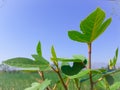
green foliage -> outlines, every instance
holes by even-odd
[[[108,19],[104,21],[105,17],[105,12],[103,11],[99,8],[98,8],[93,12],[86,18],[82,21],[81,22],[80,24],[81,32],[76,31],[72,30],[73,31],[68,31],[68,35],[70,39],[74,40],[79,42],[88,43],[88,44],[94,41],[97,37],[101,35],[109,25],[111,22],[111,18]]]
[[[53,45],[51,48],[52,57],[54,58],[53,61],[55,58],[55,61],[57,57],[56,54],[54,47]]]
[[[80,59],[75,58],[77,59],[71,58],[58,58],[57,57],[58,61],[63,62],[82,62],[84,60]],[[86,58],[85,61],[87,61]]]
[[[110,90],[119,90],[120,88],[120,82],[115,82],[111,87],[110,85]]]
[[[37,68],[37,71],[39,67],[39,63],[31,59],[22,57],[15,57],[17,58],[12,58],[5,61],[2,63],[8,64],[8,65],[22,68]]]
[[[93,87],[97,82],[99,87],[108,89],[113,88],[111,89],[115,88],[115,85],[118,89],[119,85],[118,87],[119,82],[114,84],[114,79],[112,75],[113,74],[119,71],[116,70],[112,71],[108,71],[104,69],[100,69],[94,70],[91,69],[91,48],[92,42],[98,38],[106,29],[110,24],[112,19],[110,18],[109,18],[105,20],[105,12],[99,8],[98,8],[94,11],[80,23],[80,32],[74,30],[68,31],[68,34],[69,38],[75,41],[76,41],[89,44],[88,45],[88,60],[83,56],[79,55],[74,55],[73,58],[58,58],[55,51],[54,46],[51,47],[51,52],[52,56],[51,59],[54,65],[50,65],[50,63],[42,56],[42,52],[40,40],[38,43],[36,49],[37,54],[33,54],[32,57],[35,59],[21,58],[23,57],[17,58],[13,58],[3,62],[4,63],[13,66],[25,68],[30,68],[27,70],[31,70],[29,69],[34,68],[34,70],[38,70],[39,76],[40,74],[41,79],[38,84],[38,82],[36,82],[32,83],[31,87],[24,89],[27,90],[43,90],[45,89],[50,90],[54,90],[60,81],[61,81],[62,84],[65,90],[69,90],[68,89],[70,83],[69,79],[75,81],[74,86],[76,86],[77,89],[80,90],[81,84],[82,83],[88,80],[90,80],[91,90],[93,90]],[[45,72],[48,71],[53,71],[58,75],[59,79],[52,88],[50,86],[48,89],[48,86],[52,83],[49,78],[49,80],[45,78]],[[118,58],[118,47],[116,50],[116,53],[113,59],[114,60],[110,60],[110,66],[114,67],[116,63]],[[100,76],[100,78],[96,78],[98,79],[95,81],[91,80],[96,76]],[[59,62],[62,62],[62,64],[59,64]],[[70,65],[71,62],[74,65]],[[85,69],[87,66],[88,65],[88,67],[89,68]],[[88,64],[87,63],[88,61]],[[88,77],[85,77],[86,76]],[[84,77],[86,78],[83,78]]]
[[[41,45],[40,40],[37,45],[36,52],[37,50],[37,54],[32,55],[32,58],[33,56],[34,60],[28,58],[20,57],[9,59],[3,62],[4,63],[9,65],[12,66],[23,68],[25,68],[25,70],[39,70],[39,67],[41,71],[50,70],[51,69],[48,61],[43,57],[42,58],[42,54]]]
[[[36,60],[34,61],[38,61],[39,65],[39,67],[40,71],[44,71],[52,69],[51,68],[48,61],[41,56],[37,55],[36,56],[35,54],[31,56]]]
[[[38,73],[30,73],[32,72],[28,73],[30,72],[15,71],[10,71],[8,72],[0,72],[0,90],[24,90],[25,88],[30,86],[32,82],[36,82],[36,78],[40,78],[39,77]]]
[[[81,77],[81,81],[84,76],[89,74],[90,70],[88,68],[87,70],[83,70],[77,74],[76,75],[68,76],[70,79],[79,78],[80,79]]]
[[[85,57],[81,55],[73,55],[73,58],[57,58],[58,61],[63,62],[84,62],[82,63],[86,65],[87,64],[87,60],[86,57]]]
[[[101,88],[97,90],[119,90],[120,88],[120,82],[113,82],[115,83],[109,86],[107,88],[104,80],[103,80],[99,82],[98,83],[96,88]]]
[[[87,58],[85,56],[81,55],[73,55],[74,60],[75,59],[79,59],[84,60]]]
[[[7,72],[1,73],[0,71],[0,89],[3,90],[13,90],[11,89],[18,90],[24,90],[26,88],[31,86],[31,83],[36,82],[36,78],[40,78],[39,77],[38,73],[26,72],[13,72],[9,73]],[[64,90],[64,89],[59,81],[58,76],[57,78],[56,73],[49,71],[51,72],[46,72],[45,74],[45,78],[48,78],[46,79],[51,80],[51,84],[53,84],[49,86],[52,87],[53,87],[56,82],[57,84],[56,90]],[[110,90],[118,90],[120,89],[119,85],[120,87],[120,75],[119,77],[120,73],[120,72],[116,72],[118,73],[113,74],[113,76],[115,80],[115,81],[113,85],[110,86]],[[89,85],[89,79],[87,80],[83,82],[82,82],[81,86],[81,90],[89,90],[90,86]],[[69,89],[67,90],[78,90],[76,89],[74,84],[75,84],[73,80],[70,80],[69,85],[68,84]],[[101,89],[98,85],[99,81],[95,86],[95,89],[94,90],[106,90],[105,87],[102,86],[100,87],[104,87]],[[79,78],[82,79],[86,78],[86,75],[85,75],[81,77]],[[114,84],[117,84],[115,83],[119,83],[118,85],[115,86]],[[98,78],[94,77],[93,80],[97,79]],[[83,69],[81,72],[84,71]],[[103,84],[105,85],[104,81]],[[113,86],[115,87],[113,88],[112,88]],[[98,76],[97,74],[96,76]],[[64,76],[63,77],[64,79]],[[114,89],[115,88],[117,89]]]
[[[113,76],[109,75],[106,75],[105,78],[109,85],[112,85],[114,83],[114,79]]]
[[[19,67],[20,68],[24,68],[26,70],[39,70],[39,67],[41,71],[46,70],[50,70],[49,62],[44,59],[45,58],[38,56],[40,55],[31,55],[36,59],[34,60],[27,58],[22,57],[12,58],[5,61],[3,63],[7,64],[11,66]]]
[[[115,57],[114,55],[113,59],[110,59],[109,64],[109,69],[115,69],[115,66],[117,62],[118,58],[118,53],[119,49],[117,48],[115,52]]]
[[[81,70],[85,68],[87,63],[87,59],[83,56],[79,55],[75,55],[74,54],[73,59],[61,58],[57,58],[59,59],[57,60],[62,62],[61,69],[61,70],[67,77],[71,78],[70,77],[72,78],[77,77],[81,75],[79,74],[83,75],[82,74],[81,72],[80,74]],[[71,62],[74,64],[72,66],[68,63]],[[76,76],[75,77],[75,75],[76,75]],[[73,76],[74,77],[72,77],[72,76]]]
[[[38,55],[34,54],[32,56],[35,60],[37,62],[41,65],[46,64],[48,65],[49,63],[46,59]]]
[[[99,82],[98,81],[97,86],[101,88],[101,90],[105,90],[106,86],[104,82],[104,80],[103,80]]]
[[[54,64],[58,65],[58,62],[56,54],[54,47],[53,45],[51,48],[51,53],[52,55],[51,60],[52,60]]]
[[[98,8],[94,11],[87,17],[82,21],[81,20],[80,27],[81,32],[80,30],[80,32],[75,30],[68,31],[68,35],[70,39],[78,42],[87,43],[88,47],[88,57],[89,55],[88,60],[88,69],[91,69],[91,56],[92,42],[100,36],[106,29],[109,25],[111,23],[112,19],[110,18],[106,20],[105,19],[105,12],[99,8]],[[89,90],[93,90],[94,84],[92,79],[93,75],[92,77],[92,72],[91,70],[89,74],[91,89]]]
[[[52,69],[51,68],[48,61],[42,56],[42,52],[41,45],[40,41],[39,41],[36,48],[37,54],[33,54],[32,56],[35,60],[35,61],[39,62],[39,67],[40,71],[44,71]]]
[[[40,40],[37,45],[37,46],[36,50],[38,55],[41,56],[42,56],[42,52]]]
[[[65,64],[61,66],[61,69],[63,73],[69,76],[75,75],[79,73],[84,67],[85,69],[85,64],[82,62],[74,62],[72,68],[69,64],[65,65]]]
[[[47,80],[47,78],[44,82],[40,83],[36,82],[32,83],[32,85],[30,86],[33,86],[25,89],[23,90],[45,90],[45,89],[49,84],[50,86],[50,80]]]

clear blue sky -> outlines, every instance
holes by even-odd
[[[73,56],[71,55],[77,54],[81,54],[86,56],[87,58],[87,45],[83,43],[79,43],[71,40],[68,38],[67,33],[70,30],[79,30],[79,25],[81,20],[82,20],[94,10],[98,7],[101,7],[106,13],[107,18],[112,17],[113,19],[111,24],[107,29],[104,34],[99,37],[93,44],[92,62],[103,62],[107,63],[109,59],[113,57],[114,55],[115,49],[120,46],[120,17],[119,13],[120,9],[120,5],[116,2],[114,2],[106,0],[5,0],[3,4],[0,0],[0,5],[3,5],[0,9],[0,62],[7,59],[17,57],[25,57],[32,58],[31,55],[32,54],[36,53],[36,46],[39,40],[40,40],[42,45],[43,55],[45,58],[49,60],[51,55],[50,51],[52,44],[55,47],[58,57],[67,57],[69,58]]]

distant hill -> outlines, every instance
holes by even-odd
[[[108,63],[101,62],[97,63],[99,62],[94,62],[96,63],[92,63],[92,67],[93,69],[102,68],[107,68],[108,67]],[[116,68],[120,68],[120,63],[119,61],[116,65]]]

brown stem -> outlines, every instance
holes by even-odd
[[[38,71],[38,72],[41,77],[43,82],[45,80],[44,73],[43,71]],[[46,89],[49,90],[50,90],[48,86]]]
[[[77,90],[80,90],[79,84],[77,79],[74,79],[75,81],[76,86]]]
[[[44,79],[44,75],[43,71],[38,71],[38,72],[44,82],[45,77]]]
[[[57,84],[55,84],[53,88],[52,89],[52,90],[56,90]]]
[[[66,85],[63,80],[61,75],[59,71],[58,73],[57,73],[63,85],[65,90],[68,90]]]
[[[51,67],[57,74],[65,90],[69,90],[68,89],[65,83],[64,84],[64,80],[63,80],[61,75],[60,72],[59,68],[57,66],[57,69],[54,69],[51,65]]]
[[[88,69],[91,69],[91,59],[92,47],[91,43],[89,44],[88,45]]]
[[[88,45],[88,69],[91,69],[91,58],[92,48],[92,44],[90,42]],[[90,77],[90,81],[91,89],[89,90],[93,90],[93,83],[92,76],[92,72],[90,70],[89,77]]]
[[[68,77],[65,84],[67,85],[65,86],[68,86],[70,79]]]

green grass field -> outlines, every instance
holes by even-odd
[[[20,73],[22,72],[14,73],[7,73],[3,72],[5,73],[1,72],[0,75],[0,90],[24,90],[24,88],[28,87],[28,85],[29,87],[32,82],[37,81],[34,79],[39,78],[38,74],[34,73],[30,74],[31,73]]]
[[[0,72],[0,90],[23,90],[28,87],[30,87],[32,82],[36,82],[36,79],[40,79],[40,75],[39,77],[38,73],[22,72],[17,72],[13,73],[12,71],[12,73],[4,72]],[[58,79],[58,78],[55,73],[51,72],[46,72],[45,77],[54,81],[53,83],[52,81],[52,85],[59,80]],[[82,84],[82,90],[89,90],[89,81],[86,82]],[[120,72],[115,74],[114,73],[115,82],[120,82]],[[73,82],[74,83],[71,79],[70,83],[71,82],[69,85],[69,90],[76,90],[74,87],[74,86]],[[60,83],[59,84],[57,87],[57,90],[64,90],[62,87]],[[97,89],[95,90],[100,90],[98,89]]]

